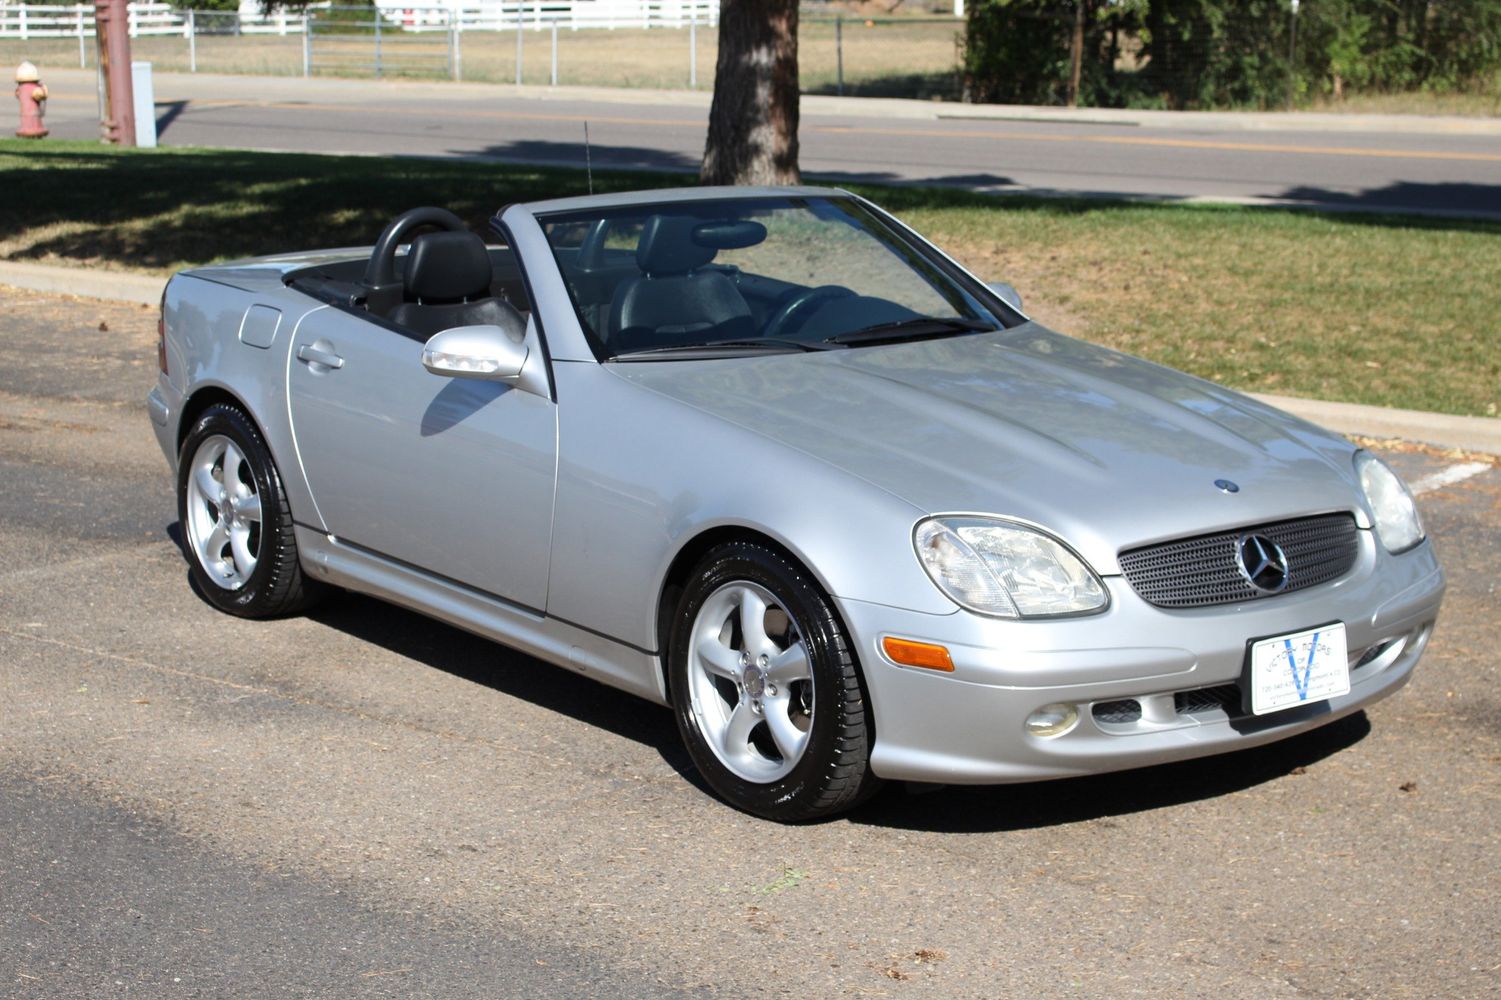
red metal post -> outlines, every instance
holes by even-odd
[[[127,0],[95,0],[98,58],[107,93],[106,117],[101,123],[101,136],[104,141],[124,146],[134,146],[136,142],[133,92],[129,37]]]

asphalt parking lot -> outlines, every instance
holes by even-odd
[[[1501,468],[1485,459],[1390,442],[1383,453],[1423,491],[1419,504],[1451,581],[1441,625],[1411,685],[1388,701],[1305,737],[1237,755],[1094,779],[1028,786],[888,791],[853,815],[820,825],[781,828],[728,810],[696,784],[668,712],[377,601],[342,595],[307,617],[253,624],[216,613],[189,588],[166,465],[149,430],[142,398],[155,377],[155,309],[0,289],[0,936],[0,995],[17,997],[500,996],[852,996],[1497,997],[1501,988],[1501,680],[1495,638],[1501,614]]]

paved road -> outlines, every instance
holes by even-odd
[[[1200,129],[945,118],[933,104],[805,98],[800,136],[804,174],[823,181],[939,182],[984,190],[1286,203],[1361,209],[1414,210],[1501,218],[1501,135],[1235,130],[1208,124]],[[696,170],[705,142],[707,95],[517,90],[511,87],[162,75],[156,81],[157,110],[163,144],[382,154],[478,157],[547,165],[584,166],[583,125],[587,121],[596,166]],[[98,131],[93,75],[75,70],[50,74],[49,124],[59,137],[94,137]]]
[[[1404,448],[1388,453],[1424,489],[1422,510],[1452,579],[1444,620],[1412,685],[1368,712],[1297,740],[1220,759],[1067,783],[912,794],[898,787],[841,821],[791,829],[756,821],[722,807],[690,777],[668,712],[378,602],[346,595],[306,617],[252,624],[217,614],[191,591],[174,536],[172,492],[140,400],[154,377],[154,309],[9,291],[0,297],[0,806],[0,996],[51,998],[130,994],[158,997],[662,995],[977,997],[1017,996],[1495,997],[1501,929],[1501,675],[1494,652],[1501,539],[1501,471],[1490,464],[1430,479],[1469,460]]]

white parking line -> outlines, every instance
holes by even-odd
[[[1474,462],[1455,465],[1419,479],[1411,485],[1410,490],[1415,495],[1419,495],[1437,490],[1466,480],[1494,468],[1490,463]]]

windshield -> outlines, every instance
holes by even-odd
[[[585,331],[600,358],[651,360],[774,352],[836,349],[1001,329],[1010,321],[991,296],[851,198],[802,197],[693,201],[544,216],[541,221]]]

